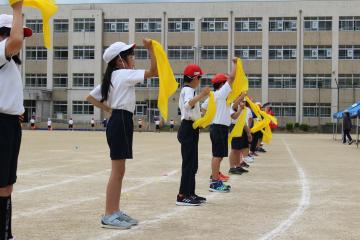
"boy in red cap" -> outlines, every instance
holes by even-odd
[[[195,91],[200,84],[200,80],[203,72],[199,66],[194,64],[189,64],[184,71],[184,85],[181,91],[179,101],[179,108],[181,112],[181,124],[178,133],[178,140],[181,144],[182,164],[182,171],[181,182],[176,204],[180,206],[196,206],[206,202],[206,198],[195,195],[195,187],[196,185],[195,178],[198,168],[198,151],[199,129],[193,129],[192,124],[201,117],[201,114],[199,101],[210,93],[210,87],[204,88],[197,96]]]
[[[17,167],[22,135],[21,126],[19,119],[24,112],[23,99],[23,91],[21,75],[19,68],[21,62],[19,55],[24,43],[24,37],[30,37],[32,33],[31,29],[23,27],[22,4],[24,2],[20,1],[12,5],[13,11],[13,15],[0,14],[0,19],[0,240],[6,240],[13,239],[11,226],[12,210],[11,193],[12,195],[13,187],[17,179]]]
[[[220,165],[223,158],[228,156],[228,130],[231,123],[230,110],[230,106],[227,105],[226,101],[228,96],[232,90],[232,85],[234,81],[236,72],[236,59],[234,59],[234,64],[232,72],[229,76],[221,73],[217,74],[212,78],[212,82],[215,92],[216,110],[216,114],[210,127],[210,136],[212,144],[212,152],[213,156],[211,165],[212,169],[211,181],[209,191],[216,192],[230,192],[230,186],[224,184],[223,182],[228,180],[228,176],[224,176],[220,171]],[[207,99],[202,105],[202,109],[207,109],[208,101]]]

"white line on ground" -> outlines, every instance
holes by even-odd
[[[288,152],[291,158],[291,159],[296,167],[299,177],[299,182],[300,180],[302,195],[301,193],[301,198],[299,201],[297,209],[284,221],[282,222],[275,228],[271,231],[267,233],[258,240],[271,240],[287,231],[303,214],[310,204],[310,198],[311,194],[309,184],[305,173],[303,169],[298,162],[288,144],[282,139],[283,144],[285,145]]]

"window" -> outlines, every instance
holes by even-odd
[[[296,88],[296,75],[294,74],[269,74],[269,88]]]
[[[73,73],[73,87],[83,87],[85,88],[94,87],[94,74],[92,73]]]
[[[304,103],[303,106],[303,116],[306,117],[319,117],[319,113],[320,115],[320,117],[330,117],[331,115],[331,104],[329,103],[319,103],[321,104],[315,103]]]
[[[94,46],[74,46],[73,59],[94,59],[95,56],[94,55],[95,53]]]
[[[269,31],[272,32],[292,32],[297,31],[297,18],[295,17],[291,17],[289,18],[270,18],[269,23]]]
[[[304,59],[308,60],[312,59],[315,60],[327,59],[331,59],[332,57],[332,50],[331,46],[304,46]]]
[[[195,29],[195,19],[193,18],[169,18],[168,23],[168,31],[171,32],[193,32]]]
[[[95,18],[75,18],[74,21],[74,32],[95,32]]]
[[[42,33],[43,31],[43,24],[41,19],[30,19],[26,20],[26,26],[31,29],[32,29],[33,33]]]
[[[36,88],[46,88],[47,86],[47,74],[45,73],[30,73],[25,75],[25,87]]]
[[[43,47],[26,47],[26,59],[29,60],[47,60],[47,49]]]
[[[104,22],[104,32],[128,32],[129,30],[129,20],[127,19],[105,19]]]
[[[304,27],[305,31],[331,31],[332,29],[332,17],[305,17],[304,20]]]
[[[204,46],[201,51],[201,58],[204,59],[216,59],[214,60],[223,59],[227,59],[228,57],[228,47],[226,46]]]
[[[345,16],[339,18],[339,30],[342,31],[360,31],[360,16]]]
[[[275,116],[284,117],[289,117],[296,116],[296,103],[271,103],[272,109]]]
[[[287,60],[292,59],[296,59],[296,46],[270,46],[269,49],[269,59]]]
[[[68,19],[54,19],[54,32],[68,32],[69,27],[69,23]]]
[[[55,115],[61,113],[59,114],[63,114],[66,115],[67,113],[67,101],[54,101],[53,104],[53,114]]]
[[[161,19],[159,18],[150,18],[148,19],[135,19],[135,31],[138,32],[161,32]]]
[[[151,58],[149,56],[148,50],[144,47],[140,46],[137,46],[134,50],[136,60],[137,59],[147,59]]]
[[[168,49],[168,55],[169,59],[185,60],[194,59],[194,49],[190,46],[169,46]]]
[[[304,88],[330,88],[331,86],[331,74],[304,74]]]
[[[360,46],[358,45],[353,45],[355,46],[349,45],[340,45],[339,48],[339,59],[350,59],[348,60],[360,59]]]
[[[138,101],[136,102],[135,111],[135,115],[140,116],[148,115],[147,114],[148,103],[145,101]]]
[[[151,88],[158,88],[159,86],[159,78],[157,77],[153,77],[155,78],[148,79],[147,83],[149,84],[147,86]]]
[[[341,88],[360,88],[360,74],[339,74],[339,81],[338,81],[340,89]]]
[[[249,88],[261,88],[262,82],[262,78],[261,74],[250,74],[247,76],[249,84]]]
[[[55,73],[57,74],[53,74],[53,80],[54,88],[66,88],[67,86],[68,79],[68,75],[65,73]]]
[[[73,114],[84,114],[89,115],[94,114],[94,109],[93,105],[86,101],[73,101],[72,104],[73,110]]]
[[[242,32],[261,32],[262,30],[262,18],[235,18],[235,31]]]
[[[204,18],[202,21],[201,26],[201,30],[204,32],[219,32],[228,31],[228,19],[226,18]]]
[[[54,60],[68,60],[68,48],[66,47],[54,47]]]
[[[246,59],[250,60],[261,59],[262,57],[262,47],[260,46],[235,46],[235,55],[236,57],[240,57],[242,59]]]
[[[201,87],[212,87],[212,84],[211,79],[212,79],[214,75],[210,74],[205,74],[207,75],[203,75],[201,79]]]

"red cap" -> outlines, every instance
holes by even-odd
[[[189,77],[191,78],[197,76],[202,76],[204,73],[200,67],[198,65],[194,64],[191,64],[187,65],[184,71],[184,75]]]
[[[221,73],[216,74],[214,77],[213,77],[211,81],[213,84],[226,82],[227,81],[229,77],[225,74]]]

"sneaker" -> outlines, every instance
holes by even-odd
[[[237,167],[236,169],[242,173],[247,173],[250,171],[248,170],[247,170],[241,167]]]
[[[124,212],[119,210],[120,211],[118,211],[114,214],[117,214],[121,220],[125,221],[129,223],[133,226],[138,225],[139,222],[137,222],[139,221],[129,216]]]
[[[240,175],[243,173],[243,172],[238,169],[239,168],[230,168],[229,170],[229,174]]]
[[[114,229],[121,229],[123,230],[130,229],[132,225],[128,222],[124,220],[123,220],[115,213],[111,215],[106,215],[102,217],[101,222],[103,228]]]
[[[191,197],[197,200],[201,203],[206,203],[207,199],[203,197],[199,196],[195,194]]]
[[[264,148],[260,147],[258,147],[257,150],[258,152],[265,153],[267,152]]]
[[[248,155],[252,157],[259,156],[256,152],[252,152]]]
[[[250,156],[246,156],[245,158],[244,156],[244,160],[247,164],[252,163],[254,162],[254,158]]]
[[[226,193],[230,192],[230,187],[226,185],[224,185],[224,183],[222,181],[218,180],[219,181],[212,181],[210,185],[209,190],[211,192],[215,192]]]
[[[243,161],[240,166],[240,167],[244,168],[248,168],[251,166],[248,164],[244,161]]]
[[[350,145],[355,142],[353,141],[355,140],[351,140],[351,142],[350,140],[348,144]]]
[[[179,196],[178,194],[177,198],[176,205],[181,206],[198,206],[202,203],[197,199],[192,197]]]
[[[228,181],[230,178],[230,177],[225,175],[221,172],[219,172],[219,177],[225,180],[227,180],[224,182]]]

